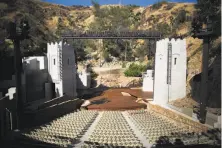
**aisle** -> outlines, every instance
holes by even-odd
[[[85,133],[80,140],[80,143],[76,144],[75,147],[76,148],[81,148],[81,147],[84,143],[84,141],[88,141],[89,136],[92,134],[96,126],[101,118],[103,114],[103,112],[99,112],[99,115],[97,117],[88,129]]]
[[[122,112],[122,113],[129,125],[130,125],[131,129],[133,129],[134,132],[140,141],[143,145],[143,146],[147,148],[151,148],[152,146],[153,145],[148,143],[150,142],[146,139],[147,138],[143,136],[139,129],[137,129],[137,128],[134,124],[129,117],[130,117],[128,113],[126,112],[128,111],[126,111]]]

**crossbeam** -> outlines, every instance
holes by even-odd
[[[109,31],[98,32],[94,31],[78,32],[71,33],[67,34],[64,34],[60,37],[63,39],[160,39],[162,38],[162,34],[160,32],[154,31],[144,31],[140,30],[142,31]]]

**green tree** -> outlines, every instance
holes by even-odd
[[[2,15],[3,17],[5,13],[3,13],[7,10],[8,6],[6,3],[0,3],[0,18]]]
[[[105,31],[109,30],[109,31],[113,30],[117,30],[130,29],[130,28],[135,20],[138,20],[138,16],[134,16],[132,9],[129,8],[131,7],[119,7],[119,6],[107,8],[101,8],[99,4],[97,2],[93,1],[92,0],[93,8],[93,12],[95,16],[95,21],[90,25],[90,29],[93,30]]]
[[[214,37],[217,37],[221,35],[221,1],[219,0],[197,0],[197,4],[195,6],[197,11],[196,14],[195,18],[194,18],[192,23],[193,33],[198,32],[199,29],[201,29],[202,25],[207,23],[208,17],[212,22],[212,28],[214,31],[216,36]]]
[[[171,30],[172,30],[169,24],[165,23],[161,23],[156,25],[156,30],[162,33],[164,37],[166,37],[170,35],[171,34]]]
[[[87,55],[85,51],[86,45],[84,40],[74,40],[72,44],[75,50],[76,50],[77,58],[78,61],[82,61],[86,60],[86,55]]]
[[[124,72],[125,76],[130,77],[141,77],[143,72],[145,72],[147,68],[147,65],[144,65],[132,63]]]
[[[161,8],[163,4],[167,4],[167,1],[163,0],[161,1],[156,3],[152,5],[152,9],[157,9]]]
[[[90,30],[97,31],[120,31],[133,29],[135,22],[139,22],[141,15],[141,13],[136,13],[138,14],[134,15],[132,7],[118,7],[120,6],[105,8],[107,7],[101,8],[100,6],[97,2],[93,1],[92,0],[93,8],[93,12],[95,16],[95,20],[94,22],[90,24]],[[115,40],[103,40],[103,48],[101,51],[104,59],[108,59],[109,56],[119,57],[120,59],[124,59],[125,52],[126,47],[123,47],[128,43],[125,43],[127,42],[122,40],[123,43],[118,42]]]
[[[139,47],[136,48],[134,52],[134,57],[136,57],[140,59],[140,61],[144,61],[144,57],[148,55],[149,51],[149,41],[148,40],[144,40],[144,44],[143,44]]]

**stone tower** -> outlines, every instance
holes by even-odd
[[[185,39],[181,40],[182,39],[176,39],[168,40],[170,39],[165,39],[157,42],[155,60],[155,67],[154,88],[154,101],[159,104],[165,104],[169,102],[177,99],[184,98],[186,95],[186,76],[187,62],[186,41]]]
[[[48,69],[50,79],[54,84],[55,82],[55,87],[56,97],[59,97],[65,94],[66,95],[73,97],[75,97],[77,96],[76,89],[76,68],[75,59],[74,48],[70,45],[61,41],[62,42],[56,43],[48,43],[47,46]]]

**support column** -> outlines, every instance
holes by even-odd
[[[154,47],[153,45],[154,49],[155,47],[154,52],[155,50],[154,55],[153,68],[153,100],[154,98],[154,94],[155,90],[154,92],[155,86],[155,67],[156,57],[156,45],[157,41],[155,38]]]
[[[208,68],[209,52],[209,37],[204,37],[203,42],[204,42],[203,44],[202,61],[202,66],[201,83],[201,87],[200,104],[200,121],[201,123],[205,123],[206,117],[206,111],[207,113],[206,107],[206,103],[208,99]]]
[[[14,63],[16,74],[16,102],[17,118],[15,124],[17,121],[17,126],[15,127],[19,128],[20,119],[19,118],[21,117],[22,107],[23,105],[22,100],[21,96],[22,97],[21,81],[22,63],[21,58],[20,43],[19,39],[15,39],[14,42]]]
[[[0,113],[0,127],[1,125],[0,130],[0,141],[1,139],[2,137],[3,139],[5,132],[5,120],[4,115],[5,111],[3,110],[1,110]]]

